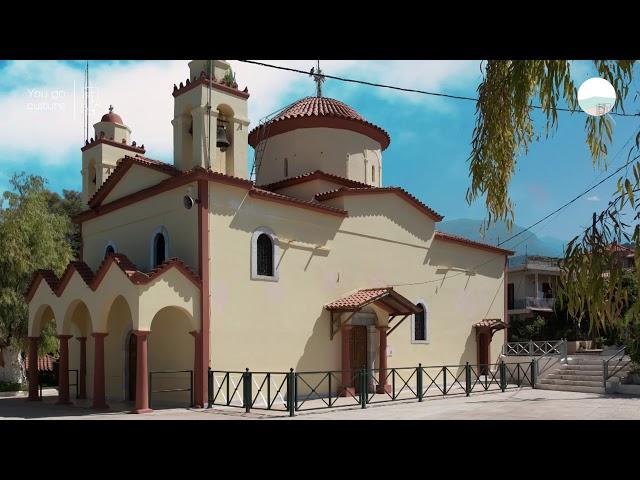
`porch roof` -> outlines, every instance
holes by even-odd
[[[368,305],[374,304],[382,309],[391,315],[410,315],[419,311],[417,306],[408,299],[397,292],[391,287],[384,287],[380,288],[375,288],[361,289],[347,296],[334,301],[325,305],[326,309],[332,311],[344,311],[355,312]]]
[[[473,325],[477,330],[481,330],[485,329],[489,330],[492,334],[507,327],[506,323],[505,323],[500,319],[484,319],[479,322]]]

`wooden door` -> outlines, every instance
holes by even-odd
[[[351,343],[350,347],[351,359],[351,367],[354,371],[355,385],[356,392],[360,392],[358,377],[355,372],[367,367],[367,326],[357,325],[353,327],[351,334]]]
[[[136,385],[137,348],[137,337],[133,334],[129,334],[129,352],[128,361],[129,383],[129,389],[128,396],[129,400],[135,401],[136,393]]]

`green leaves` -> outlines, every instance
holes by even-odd
[[[572,110],[578,110],[577,89],[571,77],[570,62],[565,60],[488,60],[484,70],[485,76],[478,88],[479,99],[476,108],[476,123],[473,133],[469,166],[471,182],[465,198],[469,204],[484,195],[487,210],[488,222],[503,220],[511,227],[514,218],[513,206],[508,189],[519,156],[527,153],[530,143],[539,138],[540,132],[535,131],[531,115],[533,104],[539,104],[546,120],[544,136],[549,137],[558,127],[558,108],[565,106]],[[606,159],[613,132],[613,123],[608,116],[596,117],[585,115],[586,142],[592,155],[592,161],[597,168],[606,168]],[[599,60],[594,62],[599,75],[611,82],[619,96],[617,105],[624,113],[624,100],[627,96],[632,78],[634,61],[623,61]],[[635,142],[640,143],[640,135]]]
[[[50,211],[49,201],[51,194],[46,190],[44,178],[24,174],[16,175],[10,180],[12,191],[3,192],[0,213],[0,299],[0,347],[19,342],[26,333],[28,307],[22,294],[28,287],[33,272],[38,269],[52,269],[60,276],[73,256],[69,241],[72,232],[71,223],[67,215]]]

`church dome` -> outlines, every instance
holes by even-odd
[[[113,108],[114,107],[110,106],[109,111],[110,112],[102,116],[101,121],[104,122],[116,123],[117,124],[124,125],[124,123],[121,117],[117,114],[113,112]]]
[[[390,138],[387,132],[366,120],[352,108],[344,103],[334,99],[316,96],[303,98],[288,107],[263,125],[252,130],[249,135],[249,144],[254,148],[262,141],[270,137],[290,131],[302,128],[316,128],[320,127],[350,130],[367,136],[380,144],[382,150],[386,149],[390,143]]]

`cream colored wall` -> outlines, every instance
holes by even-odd
[[[258,174],[256,184],[260,185],[270,183],[284,179],[284,159],[287,158],[289,163],[288,172],[290,177],[318,170],[377,186],[381,185],[379,172],[381,167],[381,145],[365,135],[347,130],[328,128],[303,128],[283,133],[269,138],[265,147]],[[371,181],[371,164],[376,166],[376,182]],[[367,165],[365,179],[365,160]]]
[[[131,156],[135,154],[132,151],[115,146],[102,143],[94,146],[82,152],[82,171],[83,181],[82,200],[85,205],[97,190],[106,180],[117,165],[117,161],[127,155]],[[96,167],[96,187],[90,186],[89,167],[92,161]]]
[[[105,360],[105,393],[108,400],[110,399],[120,401],[126,400],[128,384],[125,371],[126,370],[128,339],[129,334],[134,327],[131,310],[123,297],[119,297],[115,301],[112,306],[109,316],[107,327],[108,334],[105,338],[104,342]]]
[[[211,337],[212,365],[218,369],[285,370],[292,367],[299,371],[321,369],[340,369],[341,337],[329,338],[329,315],[322,306],[357,289],[400,283],[431,282],[395,288],[413,301],[425,300],[429,311],[431,340],[429,344],[412,344],[409,317],[389,338],[393,351],[389,366],[476,362],[475,332],[471,326],[482,318],[503,318],[503,256],[440,241],[432,241],[434,222],[395,195],[345,197],[343,201],[351,217],[342,218],[246,197],[237,213],[232,207],[241,203],[242,189],[217,185],[210,191],[214,204],[212,212],[212,233],[211,254],[211,274],[212,316]],[[270,227],[278,237],[281,249],[278,282],[250,281],[250,240],[253,230],[262,226]],[[492,344],[492,360],[496,358],[502,342],[502,334],[495,334]],[[485,262],[490,262],[482,267],[472,268]],[[476,273],[471,276],[465,275],[468,270]]]
[[[95,271],[103,260],[106,247],[109,241],[115,242],[118,253],[123,253],[143,271],[150,270],[150,251],[153,232],[162,225],[167,229],[169,236],[169,257],[178,257],[193,269],[197,271],[197,243],[198,239],[197,208],[186,210],[183,205],[183,198],[189,186],[185,185],[119,209],[83,223],[83,260]],[[194,182],[190,185],[193,196],[198,190]]]
[[[118,199],[155,185],[169,178],[170,175],[148,168],[133,164],[124,177],[119,180],[116,185],[101,203],[106,204]]]
[[[150,372],[156,372],[168,370],[194,370],[194,337],[189,333],[193,328],[191,317],[178,309],[169,307],[157,312],[151,325],[151,333],[148,338],[148,368]],[[189,387],[189,375],[185,373],[153,375],[153,389],[172,389]],[[163,402],[180,403],[188,407],[189,392],[174,392],[172,393],[160,393],[154,394],[153,399],[155,406]]]

